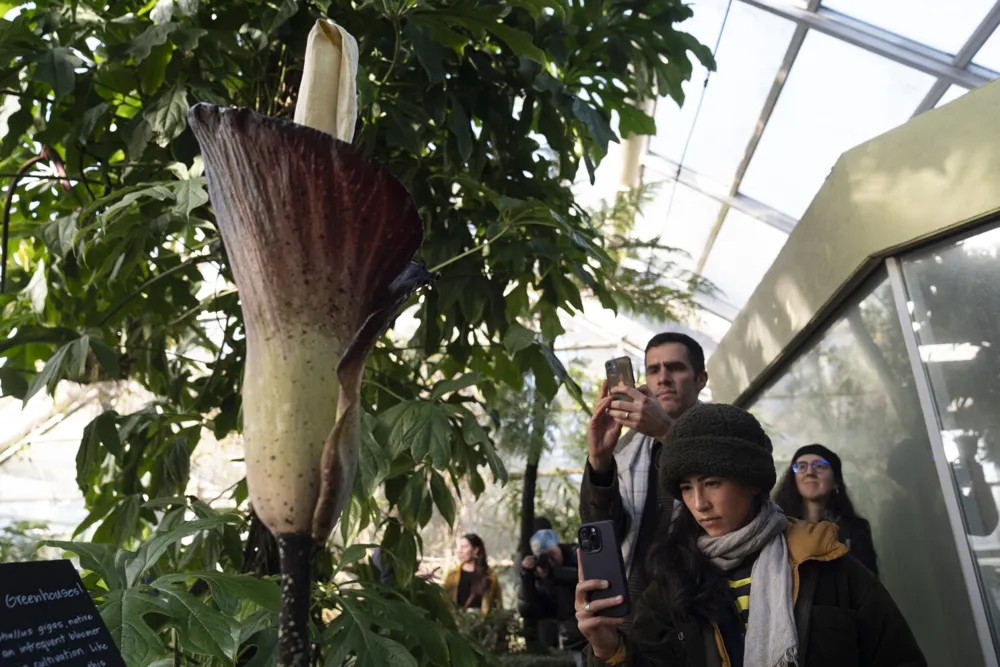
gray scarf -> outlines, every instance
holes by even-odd
[[[768,500],[754,519],[745,527],[721,537],[701,536],[698,540],[698,547],[716,566],[725,571],[735,568],[747,557],[760,552],[751,570],[751,600],[746,638],[744,663],[745,667],[790,667],[796,663],[798,656],[797,636],[793,612],[792,581],[784,532],[788,524],[786,516],[776,504]]]

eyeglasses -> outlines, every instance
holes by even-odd
[[[795,462],[791,464],[792,471],[796,474],[804,474],[811,468],[814,473],[824,472],[831,469],[831,465],[826,459],[817,459],[810,462]]]

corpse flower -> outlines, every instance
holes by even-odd
[[[248,489],[255,512],[277,539],[282,571],[282,610],[279,629],[279,665],[308,665],[308,623],[312,560],[315,547],[327,540],[351,494],[359,453],[360,389],[367,354],[413,290],[431,279],[426,269],[410,261],[422,242],[422,223],[408,192],[386,170],[349,143],[355,123],[354,78],[358,60],[355,40],[337,25],[320,20],[310,36],[303,89],[295,117],[325,130],[263,116],[251,111],[198,104],[189,111],[189,123],[202,149],[210,197],[240,297],[245,326],[247,354],[243,384],[243,428]],[[326,132],[349,132],[340,139]],[[330,95],[324,80],[339,94]],[[351,100],[337,100],[346,91]]]

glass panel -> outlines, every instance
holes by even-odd
[[[824,0],[823,7],[844,13],[860,20],[950,54],[956,53],[971,35],[993,4],[995,0],[962,0],[954,11],[942,11],[940,0]]]
[[[771,436],[778,470],[788,470],[793,452],[800,446],[818,441],[840,455],[846,484],[858,513],[870,521],[882,580],[906,618],[930,665],[981,667],[983,662],[956,548],[890,288],[883,277],[870,290],[862,290],[860,302],[852,302],[823,334],[758,397],[752,408]]]
[[[815,31],[809,31],[740,189],[746,194],[799,219],[842,152],[907,121],[935,79],[927,75]]]
[[[998,487],[1000,483],[1000,354],[1000,285],[996,281],[1000,244],[1000,229],[996,228],[966,239],[917,254],[903,262],[903,272],[910,302],[909,309],[921,356],[933,393],[946,456],[956,485],[969,545],[979,566],[979,576],[994,635],[1000,632],[1000,535],[998,531]]]
[[[717,55],[717,69],[704,93],[704,101],[696,121],[684,165],[694,171],[728,185],[732,183],[737,168],[758,121],[760,113],[780,66],[795,28],[793,23],[741,2],[734,2],[730,13]]]
[[[708,71],[695,59],[692,77],[681,85],[685,94],[684,106],[680,107],[670,98],[660,98],[657,102],[655,114],[657,133],[649,142],[649,151],[675,162],[679,162],[693,123],[699,100],[704,90],[703,84]],[[727,5],[729,0],[696,0],[690,3],[694,14],[691,19],[678,25],[678,29],[692,35],[709,48],[713,48],[718,38]]]
[[[952,84],[934,107],[937,108],[957,99],[970,91],[967,88]]]
[[[788,234],[738,210],[730,209],[702,272],[703,277],[713,282],[721,291],[720,298],[738,309],[742,307],[753,293],[762,278],[787,240]]]
[[[978,65],[988,68],[995,71],[1000,71],[1000,30],[996,30],[990,37],[975,56],[973,62]]]
[[[688,255],[676,254],[672,259],[682,270],[693,271],[719,214],[721,203],[685,185],[667,180],[666,176],[646,168],[644,177],[648,182],[660,183],[653,201],[645,206],[636,223],[634,236],[647,240],[659,235],[662,244],[681,250]]]

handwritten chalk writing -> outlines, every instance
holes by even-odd
[[[84,639],[90,637],[96,636],[100,631],[100,627],[96,627],[89,630],[81,631],[80,632],[70,631],[69,630],[67,634],[70,640],[77,640]]]
[[[89,644],[89,649],[91,653],[96,653],[108,650],[108,644],[99,642]]]
[[[45,667],[83,656],[87,652],[80,647],[75,649],[68,649],[58,654],[51,656],[47,656],[35,660],[32,667]]]
[[[15,655],[15,651],[13,650],[8,649],[4,649],[0,655],[1,656],[5,658],[13,657]]]
[[[38,626],[38,631],[40,635],[51,634],[64,628],[64,623],[57,621],[43,624]]]
[[[93,619],[93,616],[90,614],[81,614],[69,620],[68,623],[71,626],[76,625],[87,622]]]
[[[56,601],[81,595],[84,593],[82,585],[78,584],[75,587],[48,591],[39,590],[37,594],[24,594],[20,595],[12,594],[5,595],[5,602],[8,609],[12,609],[18,606],[26,606],[43,602]]]
[[[20,629],[16,629],[12,631],[0,631],[0,641],[21,639],[34,636],[34,631],[30,628],[22,630]]]
[[[106,662],[102,660],[97,660],[99,661],[89,661],[87,667],[106,667]]]
[[[21,653],[29,653],[38,650],[46,650],[63,643],[67,640],[65,636],[63,636],[37,641],[30,641],[21,645],[19,649]]]

